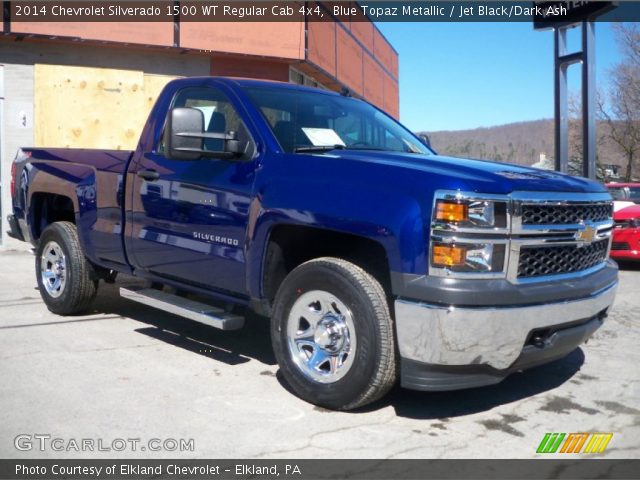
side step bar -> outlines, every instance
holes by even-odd
[[[233,314],[216,307],[164,292],[160,290],[148,288],[138,289],[121,287],[120,290],[120,295],[125,298],[140,303],[198,322],[223,330],[234,330],[242,328],[244,324],[244,317]]]

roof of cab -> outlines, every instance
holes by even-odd
[[[190,77],[178,80],[179,81],[189,80],[193,81],[204,80],[215,80],[226,84],[233,87],[272,87],[281,88],[333,95],[339,95],[339,93],[333,91],[307,86],[300,85],[291,83],[273,80],[266,80],[237,77],[224,77],[210,76],[208,77]]]

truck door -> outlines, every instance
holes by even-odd
[[[128,250],[131,263],[137,268],[159,277],[204,288],[214,288],[242,294],[246,293],[245,274],[245,239],[253,184],[257,160],[255,141],[231,100],[221,89],[213,87],[188,87],[177,92],[171,107],[190,107],[199,109],[204,113],[205,131],[219,133],[236,132],[246,147],[244,156],[232,161],[205,157],[195,160],[177,160],[166,157],[162,139],[149,151],[142,151],[129,169],[133,180],[131,205],[128,205]],[[223,140],[206,139],[204,148],[210,150],[223,150]]]

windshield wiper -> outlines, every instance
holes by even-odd
[[[294,153],[305,152],[324,152],[341,149],[347,148],[341,144],[336,144],[334,145],[326,145],[308,146],[298,147],[294,149]]]

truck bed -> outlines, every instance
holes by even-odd
[[[21,215],[19,211],[37,200],[39,195],[56,194],[67,197],[71,196],[75,218],[86,234],[82,236],[83,246],[88,257],[100,264],[127,265],[121,239],[123,224],[124,175],[129,161],[133,155],[133,151],[88,149],[56,148],[22,148],[17,162],[16,183],[17,194],[15,203],[22,232],[27,237],[32,237],[30,228],[38,228],[36,224],[28,226],[25,221],[28,211]]]

